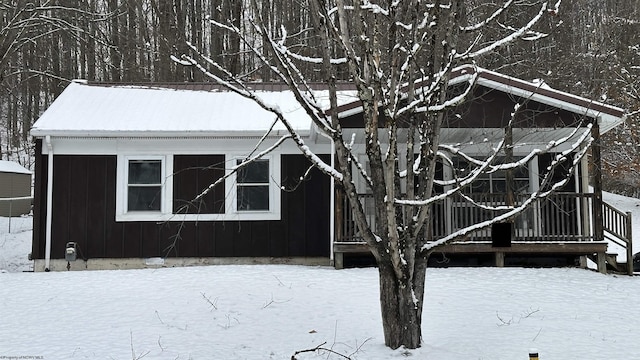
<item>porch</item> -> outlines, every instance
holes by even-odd
[[[631,271],[630,267],[616,263],[614,254],[607,254],[608,240],[617,243],[626,250],[627,259],[631,259],[631,215],[620,211],[599,200],[594,193],[559,192],[535,202],[524,212],[517,216],[509,223],[499,224],[476,231],[469,236],[438,248],[434,254],[440,254],[442,258],[478,256],[491,259],[492,265],[500,267],[505,266],[505,259],[522,258],[543,258],[547,257],[576,258],[580,267],[586,267],[588,257],[596,263],[599,271],[604,273],[608,268],[618,271]],[[467,196],[482,207],[473,204],[458,194],[440,203],[432,205],[433,222],[424,236],[430,241],[434,241],[465,227],[489,220],[507,210],[495,210],[506,203],[506,194],[472,194]],[[333,246],[334,264],[337,268],[345,267],[344,254],[369,254],[368,250],[356,227],[347,198],[338,191],[336,200],[335,239]],[[374,206],[372,195],[362,194],[360,198],[369,224],[375,226]],[[516,205],[527,198],[527,193],[516,197]]]

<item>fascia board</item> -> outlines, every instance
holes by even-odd
[[[264,136],[265,132],[257,131],[226,131],[222,132],[216,131],[213,132],[209,131],[205,132],[191,131],[186,132],[180,131],[93,131],[71,130],[56,130],[32,129],[31,136],[41,138],[46,136],[59,137],[67,137],[90,138],[98,137],[105,138],[126,138],[130,137],[137,138],[255,138],[259,138]],[[288,130],[274,130],[269,134],[268,138],[277,138],[289,134]],[[302,137],[309,137],[311,134],[311,130],[300,130],[296,132]]]

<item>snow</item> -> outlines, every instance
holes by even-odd
[[[27,256],[31,252],[32,220],[31,216],[9,218],[5,217],[0,217],[0,273],[27,271],[32,269],[32,262],[28,260]],[[0,296],[0,305],[2,300],[3,296]],[[3,281],[0,277],[0,285]],[[0,311],[2,311],[3,307],[0,307]]]
[[[308,267],[285,265],[241,265],[133,270],[32,273],[25,255],[30,251],[31,217],[12,218],[10,234],[6,217],[0,221],[0,358],[86,359],[289,359],[297,351],[312,348],[326,342],[324,346],[354,359],[433,359],[454,360],[483,359],[502,360],[527,359],[530,349],[537,349],[541,360],[628,358],[640,352],[638,325],[632,319],[640,318],[640,307],[635,304],[640,295],[639,277],[603,275],[593,271],[571,268],[540,269],[526,268],[428,268],[423,319],[424,346],[416,350],[390,350],[384,346],[378,298],[378,275],[374,268],[338,270],[328,267]],[[640,200],[605,194],[605,201],[640,218]],[[296,359],[344,359],[326,352],[309,352],[296,355]],[[635,221],[634,235],[640,236],[640,221]]]
[[[261,108],[251,100],[229,91],[212,91],[180,90],[147,86],[113,86],[84,84],[73,81],[43,114],[33,126],[31,132],[32,136],[59,135],[104,136],[121,136],[131,133],[141,133],[145,136],[153,136],[170,133],[180,134],[207,135],[235,132],[251,132],[262,133],[271,127],[274,115]],[[278,104],[285,117],[296,131],[311,131],[311,120],[290,91],[255,91],[256,96],[269,104]],[[354,100],[352,90],[337,97],[342,102],[350,102]],[[318,91],[316,95],[320,98],[322,104],[328,106],[327,91]],[[277,123],[273,130],[282,132],[286,130],[283,124]]]
[[[27,174],[31,174],[31,171],[25,168],[21,165],[15,162],[11,161],[4,160],[0,160],[0,172],[10,173]]]

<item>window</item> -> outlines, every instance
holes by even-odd
[[[480,174],[476,179],[464,192],[468,194],[502,194],[506,193],[506,170],[498,170],[493,172],[485,172]],[[527,193],[529,190],[529,172],[527,168],[522,165],[512,170],[514,181],[514,188],[513,190],[515,194]],[[454,158],[454,165],[459,176],[467,176],[469,172],[475,166],[459,158]],[[504,161],[504,157],[497,157],[495,164],[499,164]]]
[[[117,158],[116,210],[115,219],[120,222],[149,221],[195,221],[280,220],[281,198],[279,185],[281,176],[280,156],[268,156],[250,163],[233,173],[231,168],[247,155],[238,153],[223,155],[191,154],[176,154],[142,155],[134,154],[119,154]],[[219,183],[213,191],[201,198],[202,201],[191,204],[192,200],[210,184],[226,174],[230,175]],[[215,164],[215,169],[202,169]]]
[[[116,221],[157,221],[166,219],[171,213],[172,201],[171,197],[172,177],[166,175],[172,173],[172,155],[152,155],[148,156],[136,155],[119,155],[117,161]]]
[[[247,164],[238,170],[237,175],[237,197],[236,208],[238,212],[247,211],[266,211],[270,210],[269,201],[270,183],[269,159],[259,159]],[[239,165],[242,161],[238,159],[237,164]]]
[[[127,211],[160,211],[162,203],[162,160],[129,160],[128,165],[127,205]]]
[[[281,198],[280,190],[281,168],[280,156],[268,155],[246,164],[226,179],[226,188],[229,192],[229,196],[226,196],[226,204],[224,218],[228,220],[280,220]],[[234,167],[242,163],[247,154],[237,154],[227,155],[227,161],[231,161]],[[233,171],[229,165],[227,172]]]

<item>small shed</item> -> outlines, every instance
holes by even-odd
[[[32,203],[31,196],[31,181],[32,172],[15,162],[10,161],[0,160],[0,216],[6,217],[13,216],[19,216],[30,212]],[[24,198],[22,199],[14,199],[16,198]]]

